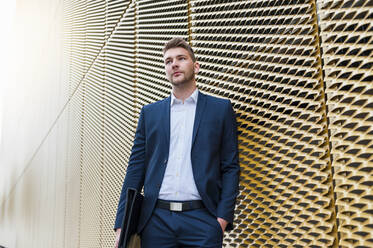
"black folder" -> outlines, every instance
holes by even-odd
[[[133,188],[127,188],[126,199],[124,214],[118,246],[118,248],[129,248],[130,241],[137,235],[137,229],[142,202],[144,197],[143,195]]]

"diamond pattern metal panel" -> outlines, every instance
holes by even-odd
[[[191,30],[192,42],[202,69],[197,79],[201,89],[215,95],[232,99],[238,118],[241,168],[241,192],[236,212],[236,230],[225,235],[225,244],[234,247],[321,247],[332,246],[335,241],[335,229],[330,162],[328,154],[326,111],[324,101],[316,21],[315,4],[311,1],[213,1],[191,1]]]
[[[69,57],[71,65],[70,70],[70,78],[69,82],[70,88],[70,93],[73,94],[75,89],[79,84],[87,70],[89,65],[86,61],[86,45],[85,32],[87,24],[85,18],[87,5],[86,0],[80,1],[66,1],[67,8],[66,9],[66,23],[71,27],[67,30],[67,34],[72,38],[69,44],[71,51]]]
[[[120,20],[123,16],[124,13],[127,13],[127,8],[128,8],[131,1],[115,0],[108,0],[106,6],[106,13],[107,11],[106,20],[106,39],[108,39],[110,35]]]
[[[188,34],[188,6],[186,1],[175,0],[169,1],[162,0],[162,1],[147,0],[143,1],[137,1],[136,17],[136,26],[137,30],[136,39],[137,44],[136,49],[136,90],[138,102],[138,113],[143,105],[156,101],[168,96],[171,88],[169,83],[166,79],[164,71],[164,66],[162,49],[166,41],[176,36],[186,38]]]
[[[84,93],[83,103],[82,138],[81,184],[81,193],[80,216],[81,222],[80,247],[101,247],[101,224],[103,197],[102,189],[103,177],[103,118],[103,101],[104,97],[103,74],[103,59],[100,55],[95,61],[82,83],[82,89]]]
[[[81,177],[82,141],[83,94],[82,89],[79,85],[84,75],[84,72],[88,66],[84,62],[84,27],[85,25],[83,20],[85,5],[85,1],[64,1],[64,49],[66,52],[66,56],[69,61],[69,91],[70,99],[67,107],[68,117],[68,140],[67,163],[65,166],[65,197],[64,228],[64,247],[78,247],[80,242],[80,227]]]
[[[371,1],[316,1],[302,0],[228,1],[215,0],[163,1],[98,1],[66,1],[68,44],[70,48],[70,76],[71,94],[81,94],[80,102],[73,101],[70,109],[81,109],[80,186],[80,199],[79,242],[82,247],[112,247],[114,242],[112,228],[116,206],[132,143],[133,136],[141,106],[168,96],[171,88],[165,77],[162,56],[163,44],[172,37],[179,36],[189,39],[201,65],[201,72],[196,78],[202,92],[231,99],[238,117],[241,173],[240,194],[236,211],[236,229],[224,236],[225,247],[371,247],[372,203],[372,125],[372,58]],[[67,216],[73,216],[73,205],[71,201],[66,207]],[[93,222],[88,225],[88,218],[95,218]]]
[[[340,247],[373,247],[373,187],[373,130],[372,126],[373,120],[373,72],[372,68],[373,62],[372,56],[373,46],[373,1],[318,1],[319,10],[321,14],[320,23],[327,97],[327,103],[329,111],[328,115],[330,123],[330,138],[332,146],[332,150],[336,198],[338,226],[338,232],[340,236]]]
[[[104,49],[105,57],[105,78],[104,123],[104,145],[103,184],[102,227],[102,247],[113,247],[113,242],[115,239],[115,234],[112,229],[116,212],[111,210],[116,208],[127,165],[136,126],[137,118],[135,118],[135,84],[134,80],[135,74],[135,56],[134,52],[135,46],[135,4],[129,4],[125,10],[125,12],[113,31]]]
[[[65,166],[65,184],[65,212],[64,217],[65,221],[64,234],[64,247],[79,247],[80,227],[80,187],[81,171],[80,166],[81,162],[82,142],[82,135],[81,137],[82,129],[82,93],[81,88],[78,88],[72,98],[68,107],[68,140],[67,163]]]

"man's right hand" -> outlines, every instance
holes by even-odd
[[[116,235],[115,244],[115,248],[118,248],[119,241],[121,230],[119,227],[117,230],[116,228]]]

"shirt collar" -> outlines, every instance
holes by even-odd
[[[198,92],[199,92],[197,88],[196,88],[192,94],[186,99],[185,100],[184,102],[191,101],[195,104],[197,103],[198,97]],[[171,93],[171,106],[175,104],[175,102],[180,102],[181,104],[181,100],[177,99],[174,95],[175,94]]]

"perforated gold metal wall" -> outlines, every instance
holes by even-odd
[[[372,68],[373,62],[372,56],[373,52],[373,1],[318,1],[318,8],[320,13],[321,43],[323,50],[322,56],[324,61],[324,68],[330,133],[331,149],[333,161],[338,227],[340,238],[339,247],[373,247],[373,140],[373,72]]]
[[[144,105],[161,99],[168,96],[170,91],[170,86],[165,77],[162,50],[165,42],[175,36],[186,38],[188,37],[188,8],[187,1],[174,0],[164,1],[152,1],[146,0],[144,1],[137,1],[136,26],[136,82],[137,112]]]
[[[115,29],[108,36],[109,38],[104,50],[105,56],[105,78],[104,123],[103,178],[103,195],[105,200],[103,201],[101,222],[102,230],[102,247],[110,247],[113,245],[114,233],[112,229],[113,222],[116,213],[111,210],[117,208],[117,201],[107,200],[105,199],[115,199],[118,195],[120,191],[125,173],[124,169],[128,161],[136,123],[137,115],[135,112],[135,83],[134,79],[135,75],[135,55],[134,51],[135,47],[135,4],[128,1],[117,1],[109,4],[109,8],[115,13],[121,14],[115,23]],[[121,10],[117,10],[116,7],[121,2]]]
[[[238,1],[226,3],[219,1],[192,1],[192,43],[203,68],[198,81],[202,90],[231,99],[238,115],[240,154],[242,171],[241,184],[241,194],[236,212],[238,228],[225,236],[225,243],[234,246],[238,244],[242,247],[289,247],[332,246],[335,241],[334,211],[328,145],[326,115],[321,74],[315,6],[312,1]]]
[[[63,244],[59,243],[56,247],[114,247],[113,227],[117,204],[131,148],[140,108],[144,105],[169,96],[171,88],[165,77],[161,51],[165,42],[174,36],[183,37],[190,42],[201,65],[197,83],[200,90],[209,94],[231,99],[237,115],[241,171],[240,192],[235,213],[235,229],[224,236],[224,247],[373,247],[373,128],[373,75],[372,71],[373,31],[373,2],[369,0],[254,0],[246,1],[198,0],[64,0],[64,50],[69,66],[69,98],[61,114],[66,122],[66,162],[64,170],[50,167],[50,173],[58,175],[62,170],[60,181],[65,181],[64,199],[54,204],[65,204],[64,218],[58,217],[56,223],[63,223]],[[40,234],[31,243],[24,240],[18,243],[43,244]],[[29,170],[36,173],[42,166]],[[49,182],[45,185],[40,181],[40,188],[47,187]],[[20,186],[15,186],[14,192],[19,191]],[[60,126],[65,124],[56,117]],[[21,197],[14,193],[14,200]],[[3,210],[0,217],[6,214]]]

